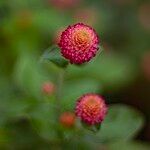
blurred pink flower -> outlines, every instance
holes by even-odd
[[[44,94],[48,95],[52,95],[55,91],[55,87],[53,83],[49,82],[45,82],[42,86],[42,90]]]
[[[105,116],[107,112],[107,107],[104,100],[103,101],[102,97],[96,94],[86,94],[79,98],[79,100],[77,102],[75,110],[77,116],[84,122],[90,125],[98,124],[102,122],[105,117]]]
[[[60,46],[62,55],[67,59],[71,60],[70,61],[70,63],[78,64],[82,64],[82,63],[90,61],[96,54],[99,48],[99,40],[98,36],[95,31],[94,29],[89,26],[82,23],[77,23],[77,24],[70,26],[63,32],[62,31],[61,39],[58,45]]]
[[[65,112],[61,114],[60,119],[60,123],[65,127],[73,127],[75,123],[75,114],[71,112]]]

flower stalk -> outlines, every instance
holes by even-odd
[[[57,84],[56,100],[56,107],[57,105],[56,110],[57,117],[59,120],[59,118],[61,111],[61,106],[62,92],[63,87],[64,79],[65,70],[63,69],[61,69],[58,75]]]

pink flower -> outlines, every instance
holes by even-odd
[[[82,23],[79,23],[68,27],[64,32],[62,32],[61,38],[59,43],[60,49],[61,47],[61,52],[62,54],[65,58],[70,60],[70,63],[79,64],[81,64],[90,61],[96,54],[99,48],[98,43],[99,45],[99,39],[94,29],[93,29],[89,26]]]
[[[79,98],[79,100],[77,102],[75,110],[77,116],[84,122],[90,125],[93,125],[98,124],[102,122],[107,112],[107,107],[104,100],[103,101],[102,97],[96,94],[86,94]]]
[[[49,82],[45,82],[42,86],[42,90],[44,94],[50,95],[54,93],[55,89],[55,87],[53,83]]]
[[[60,123],[65,127],[73,127],[75,123],[75,114],[71,112],[65,112],[61,114],[60,119]]]

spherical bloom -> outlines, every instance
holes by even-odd
[[[75,123],[75,117],[74,113],[70,112],[65,112],[61,114],[60,119],[60,123],[65,127],[73,127]]]
[[[104,100],[99,95],[95,94],[86,94],[79,98],[79,100],[77,102],[75,110],[77,116],[84,122],[90,125],[93,125],[98,124],[102,122],[107,112],[107,107]]]
[[[54,93],[55,89],[55,87],[53,83],[49,82],[45,82],[42,86],[42,90],[44,94],[50,95]]]
[[[60,49],[61,47],[61,52],[62,54],[65,58],[70,60],[70,63],[79,64],[83,64],[81,63],[87,62],[93,58],[98,50],[99,39],[94,29],[93,29],[89,26],[82,23],[79,23],[68,27],[63,33],[62,31],[61,39],[59,43]]]

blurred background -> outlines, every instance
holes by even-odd
[[[25,149],[59,149],[58,147],[52,148],[55,142],[50,143],[49,139],[56,136],[53,132],[53,127],[50,128],[49,123],[55,119],[49,104],[54,101],[55,87],[57,80],[58,68],[49,62],[40,63],[40,58],[44,51],[50,46],[59,42],[60,35],[64,28],[71,24],[82,22],[91,26],[96,29],[100,37],[101,45],[101,54],[95,58],[87,65],[79,67],[70,65],[65,76],[65,82],[63,90],[62,111],[73,111],[76,99],[82,94],[88,92],[96,92],[102,94],[105,98],[108,104],[113,104],[120,103],[132,106],[143,114],[145,121],[142,128],[134,138],[134,139],[146,142],[150,142],[150,2],[147,0],[41,0],[0,0],[0,149],[20,150]],[[142,150],[141,146],[138,150]]]

